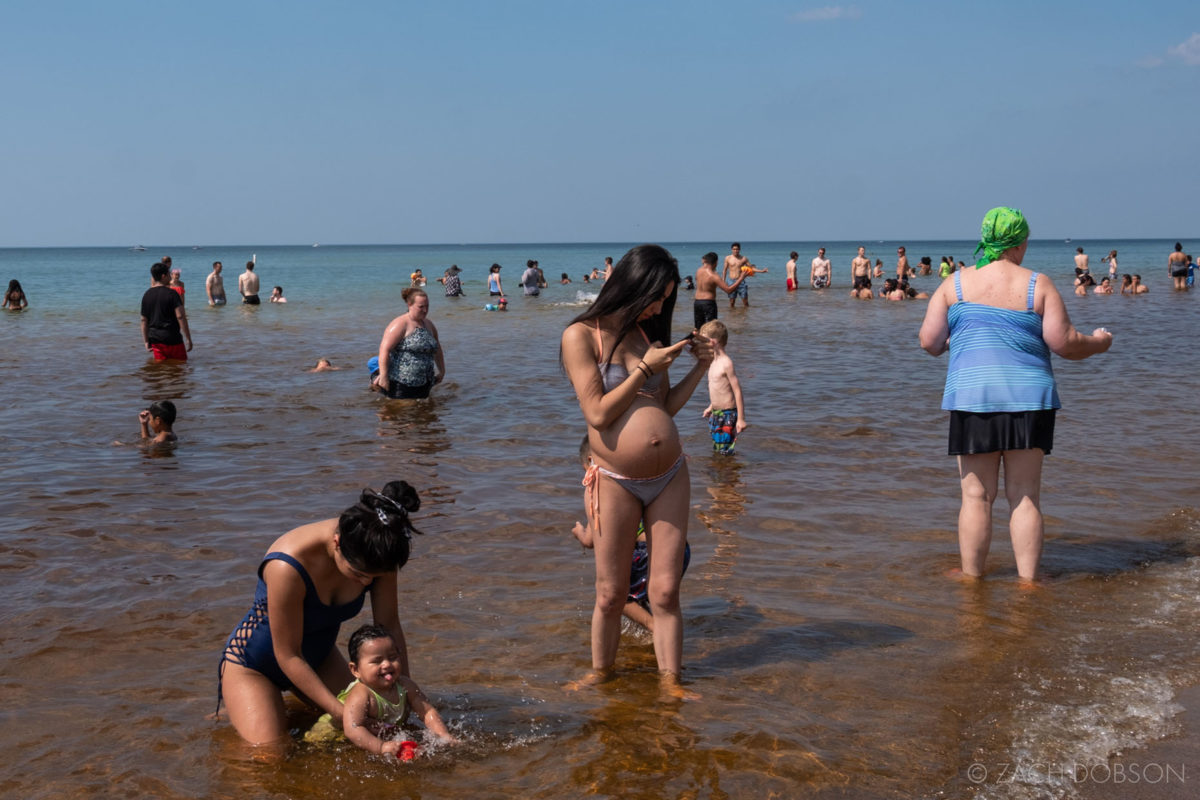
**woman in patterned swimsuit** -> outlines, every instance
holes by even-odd
[[[380,345],[378,357],[381,368],[374,382],[385,390],[390,399],[416,399],[428,397],[432,386],[444,379],[445,367],[436,327],[428,318],[429,298],[424,290],[413,286],[404,290],[401,295],[408,307],[408,312],[394,319],[385,330]]]
[[[650,558],[648,595],[655,622],[653,636],[658,667],[669,690],[679,693],[683,632],[679,596],[689,514],[690,478],[673,416],[686,404],[712,359],[711,345],[701,336],[689,341],[696,363],[678,383],[672,386],[665,372],[689,343],[688,339],[668,346],[679,275],[676,259],[658,245],[642,245],[628,252],[613,269],[592,306],[573,320],[562,336],[561,359],[577,395],[587,425],[592,460],[585,478],[587,499],[595,520],[596,598],[592,620],[592,683],[610,677],[620,640],[621,616],[629,588],[629,571],[639,522],[644,522]]]
[[[408,560],[411,533],[417,532],[407,517],[421,505],[415,490],[403,481],[392,481],[379,493],[364,489],[357,503],[336,518],[303,525],[274,540],[259,567],[255,600],[249,612],[228,639],[219,667],[218,706],[223,698],[232,724],[243,739],[254,745],[286,742],[289,729],[281,691],[288,690],[331,716],[340,727],[342,706],[335,695],[354,679],[347,664],[335,646],[340,624],[358,615],[369,592],[374,621],[388,630],[399,649],[402,675],[409,671],[405,641],[398,614],[397,572]]]

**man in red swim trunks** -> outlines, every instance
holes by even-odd
[[[187,352],[192,349],[192,340],[182,300],[178,294],[169,287],[170,278],[168,265],[160,262],[152,265],[151,274],[154,285],[143,294],[141,309],[141,330],[145,348],[153,354],[156,361],[168,359],[187,360]]]

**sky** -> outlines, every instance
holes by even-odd
[[[1037,238],[1183,238],[1200,236],[1200,1],[859,0],[851,4],[773,0],[726,2],[523,0],[408,2],[167,2],[4,0],[0,16],[0,247],[144,245],[832,240],[974,238],[985,210],[1000,204],[1023,209]]]

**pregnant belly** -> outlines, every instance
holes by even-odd
[[[647,399],[637,401],[625,415],[610,427],[602,431],[590,430],[589,436],[593,457],[600,466],[628,477],[639,478],[655,477],[664,473],[676,460],[682,451],[679,436],[672,417],[656,403]]]

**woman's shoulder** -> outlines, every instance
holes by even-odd
[[[561,342],[564,354],[584,352],[588,353],[590,357],[596,357],[596,321],[577,321],[567,326],[562,335]]]

